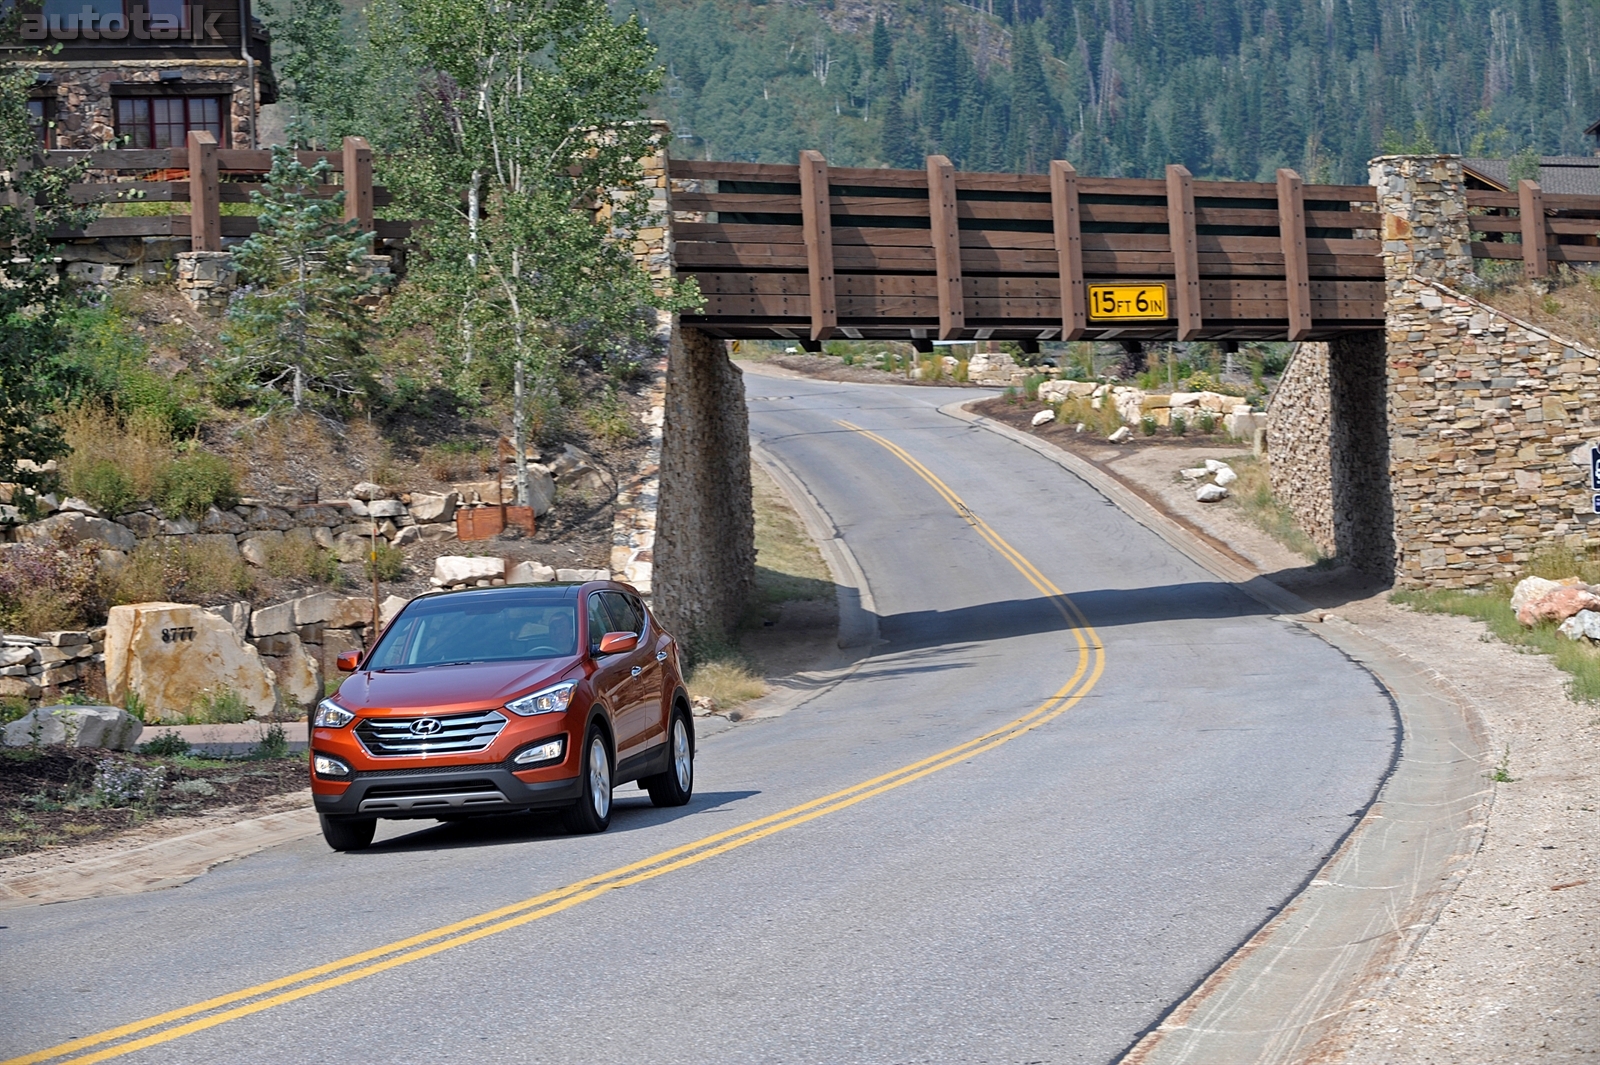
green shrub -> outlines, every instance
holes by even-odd
[[[187,755],[191,750],[191,745],[186,739],[174,733],[166,733],[138,746],[140,753],[157,756],[172,757]]]
[[[399,579],[404,572],[406,559],[404,551],[393,546],[380,538],[376,541],[375,550],[369,552],[365,565],[367,580],[373,579],[375,573],[378,581],[387,582]]]
[[[170,516],[184,516],[195,519],[202,517],[210,506],[229,507],[237,502],[237,476],[231,463],[223,457],[202,451],[192,451],[173,460],[156,480],[155,500],[162,511]]]
[[[110,600],[118,604],[160,600],[201,601],[223,597],[236,598],[248,595],[253,586],[253,577],[239,553],[214,543],[188,544],[181,538],[171,538],[164,542],[157,538],[142,542],[110,579]]]
[[[1186,435],[1187,427],[1187,421],[1178,411],[1173,411],[1170,421],[1170,429],[1173,435],[1180,436]]]
[[[270,543],[267,548],[264,568],[268,574],[275,577],[303,579],[325,584],[338,584],[341,579],[337,557],[329,550],[322,547],[308,536],[287,535],[283,539]]]
[[[0,726],[21,718],[29,712],[30,708],[28,701],[20,696],[6,696],[0,698]]]
[[[1143,434],[1147,436],[1151,436],[1155,435],[1158,425],[1156,417],[1151,414],[1145,414],[1140,421],[1140,427]]]
[[[216,689],[202,692],[196,699],[191,715],[195,723],[213,724],[224,723],[241,723],[251,718],[250,708],[239,693],[225,685]]]
[[[1028,375],[1024,381],[1024,393],[1029,400],[1036,400],[1038,396],[1038,392],[1039,388],[1048,378],[1042,375]]]
[[[109,459],[96,459],[81,465],[69,463],[64,483],[71,494],[87,501],[106,514],[113,515],[125,513],[138,501],[139,495],[132,478],[118,463]]]
[[[1213,433],[1216,428],[1216,418],[1214,412],[1207,410],[1202,410],[1199,414],[1197,420],[1197,427],[1200,432],[1208,434]]]

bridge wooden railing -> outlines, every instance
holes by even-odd
[[[1169,167],[1166,180],[1090,178],[1058,160],[1047,175],[964,173],[936,155],[922,171],[830,167],[819,153],[804,152],[799,166],[672,160],[676,270],[699,281],[707,305],[683,321],[724,337],[797,339],[810,348],[830,337],[910,339],[924,350],[936,339],[1017,339],[1030,346],[1051,339],[1309,339],[1383,326],[1384,286],[1374,189],[1366,186],[1304,185],[1294,171],[1280,171],[1277,183],[1195,181],[1183,167]]]
[[[1525,277],[1534,278],[1547,275],[1551,263],[1600,263],[1600,196],[1546,194],[1535,181],[1521,180],[1516,192],[1473,190],[1466,191],[1470,229],[1486,238],[1471,243],[1474,258],[1523,261]],[[1515,235],[1516,243],[1506,239]]]
[[[192,251],[218,251],[224,237],[245,237],[257,231],[255,216],[220,213],[220,203],[249,203],[251,193],[265,188],[261,180],[273,166],[271,150],[220,149],[212,133],[190,132],[185,148],[45,152],[45,165],[68,166],[87,161],[91,179],[71,186],[73,202],[88,204],[188,203],[188,211],[167,215],[101,216],[82,229],[64,230],[52,235],[63,240],[162,236],[189,237]],[[326,160],[344,183],[319,186],[323,197],[345,192],[344,216],[377,233],[378,242],[403,240],[410,232],[411,222],[376,219],[373,210],[393,202],[387,189],[373,184],[372,152],[363,138],[347,137],[340,152],[298,151],[297,158],[307,166]]]

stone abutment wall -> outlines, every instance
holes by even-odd
[[[753,588],[755,558],[748,419],[741,372],[728,358],[725,343],[694,328],[675,328],[669,353],[662,446],[660,499],[655,540],[654,607],[664,624],[689,641],[723,638],[733,633]]]
[[[1387,581],[1393,577],[1395,561],[1394,508],[1389,485],[1389,436],[1385,371],[1384,334],[1371,332],[1340,336],[1328,343],[1331,502],[1335,555],[1361,571]]]
[[[1270,481],[1274,495],[1292,511],[1298,525],[1321,552],[1332,557],[1335,553],[1330,436],[1329,355],[1327,342],[1299,343],[1272,396],[1266,412],[1267,449]]]

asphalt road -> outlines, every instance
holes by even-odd
[[[44,1059],[144,1062],[1109,1062],[1302,886],[1370,800],[1396,752],[1394,709],[1370,677],[1331,648],[1203,571],[1058,467],[1003,439],[938,414],[936,406],[970,393],[750,377],[752,432],[814,492],[867,573],[884,643],[848,679],[780,718],[743,724],[701,743],[696,800],[684,810],[657,811],[633,788],[622,790],[610,833],[568,838],[551,820],[459,827],[387,822],[373,850],[339,856],[314,838],[259,853],[170,891],[10,911],[0,918],[0,1056],[22,1055],[130,1023],[128,1034]],[[135,1023],[239,990],[242,997],[148,1026]],[[1060,589],[1089,622],[1072,629]],[[414,935],[420,943],[350,961]],[[889,773],[880,784],[804,806]],[[968,741],[1034,714],[982,744]],[[454,939],[425,934],[464,921]],[[579,883],[638,862],[640,870]],[[479,916],[510,907],[497,924]]]

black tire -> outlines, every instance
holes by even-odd
[[[334,819],[325,814],[319,816],[322,833],[329,847],[338,852],[361,850],[370,845],[375,835],[376,819],[358,819],[350,820]]]
[[[681,707],[674,707],[669,728],[668,744],[669,768],[664,772],[641,780],[647,790],[655,807],[674,807],[686,805],[692,797],[694,778],[693,760],[694,756],[694,744],[692,726]]]
[[[582,789],[579,801],[563,812],[563,823],[569,832],[583,834],[603,833],[609,825],[612,806],[613,773],[610,752],[604,732],[597,723],[592,723],[586,735],[581,762],[582,770]]]

